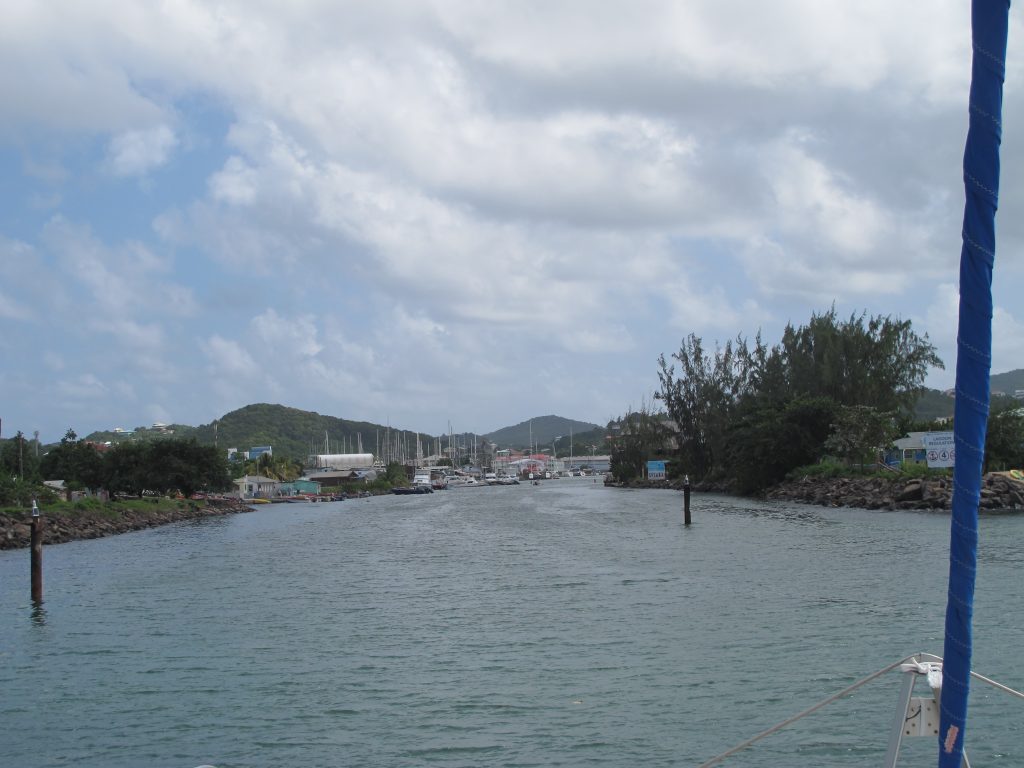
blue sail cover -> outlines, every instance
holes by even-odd
[[[939,741],[939,768],[960,768],[966,723],[972,644],[971,626],[977,557],[978,513],[990,392],[991,330],[992,307],[991,284],[995,250],[995,217],[999,184],[1002,93],[1010,0],[972,0],[972,32],[973,54],[969,127],[964,158],[964,180],[966,193],[960,273],[960,297],[954,433],[956,451],[952,513],[949,585],[945,629],[943,679]]]

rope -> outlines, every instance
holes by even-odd
[[[865,677],[846,688],[818,703],[741,743],[701,764],[698,768],[708,768],[721,762],[726,758],[743,750],[764,738],[778,731],[847,695],[871,681],[900,666],[912,661],[916,663],[918,659],[941,662],[941,657],[925,653],[919,653],[899,660]],[[971,676],[996,688],[1024,700],[1024,693],[1015,690],[977,673],[971,671]]]
[[[719,763],[726,758],[750,746],[760,740],[780,730],[810,714],[845,696],[866,684],[915,657],[909,656],[891,664],[876,672],[865,677],[839,692],[801,712],[758,734],[751,738],[701,764],[698,768],[708,768]]]
[[[1018,691],[972,671],[971,676],[1011,695],[1019,698],[1024,699],[1024,692]]]

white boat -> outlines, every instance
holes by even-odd
[[[474,476],[468,475],[457,474],[448,476],[447,488],[451,489],[473,487],[486,487],[486,483],[478,480]]]

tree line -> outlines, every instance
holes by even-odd
[[[906,425],[929,368],[944,367],[928,337],[914,333],[910,321],[856,314],[841,320],[833,308],[813,315],[806,325],[787,324],[779,343],[769,346],[758,333],[751,345],[741,336],[708,350],[700,337],[690,333],[682,342],[678,352],[658,360],[659,388],[654,397],[662,403],[676,444],[671,457],[674,470],[696,479],[734,479],[740,492],[755,493],[783,479],[790,470],[830,455],[852,462],[872,462],[876,448],[890,443]],[[645,410],[635,422],[648,424],[646,431],[663,440],[649,425],[655,422]]]
[[[791,470],[831,457],[853,466],[874,465],[879,451],[914,427],[912,413],[929,369],[944,367],[927,335],[917,335],[910,321],[862,314],[839,319],[834,308],[813,316],[805,326],[787,325],[779,343],[769,347],[758,334],[751,345],[741,336],[709,351],[697,335],[685,337],[678,352],[658,360],[659,389],[654,396],[663,404],[677,444],[672,456],[676,471],[700,479],[733,479],[741,493],[756,493],[784,479]],[[986,471],[1024,465],[1024,416],[1019,410],[1005,409],[990,416],[986,454]],[[643,411],[633,417],[632,441],[636,443],[643,423],[653,446],[665,437],[652,428],[654,412]]]
[[[44,479],[61,479],[69,490],[102,488],[116,494],[139,496],[146,492],[161,494],[179,492],[188,496],[200,491],[221,491],[231,487],[231,477],[224,453],[213,446],[200,445],[193,439],[169,439],[119,444],[101,452],[94,444],[80,440],[70,428],[57,446],[51,447],[43,456],[37,456],[36,448],[20,432],[0,449],[0,503],[24,503]]]

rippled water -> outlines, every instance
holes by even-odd
[[[681,496],[669,491],[616,491],[585,480],[560,480],[534,486],[482,488],[324,504],[263,506],[251,514],[186,523],[110,538],[48,547],[45,553],[46,601],[41,611],[31,609],[27,551],[0,553],[0,761],[3,766],[363,766],[688,766],[697,764],[915,650],[941,654],[949,517],[928,514],[830,510],[693,495],[694,526],[681,526]],[[726,762],[725,766],[874,766],[884,753],[900,679],[894,673]],[[1024,689],[1024,662],[1020,657],[1024,611],[1024,517],[984,518],[975,617],[975,669]],[[1024,705],[974,683],[967,740],[974,766],[1024,766]],[[903,765],[934,765],[935,742],[922,739],[907,744]]]

